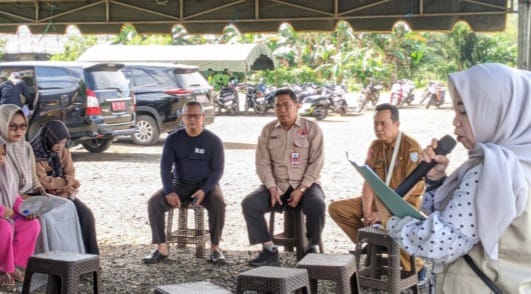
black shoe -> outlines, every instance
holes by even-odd
[[[361,250],[360,254],[363,255],[368,253],[368,245],[367,243],[363,243],[361,247],[362,247]],[[356,249],[351,249],[353,250],[349,250],[349,253],[355,255],[356,253]]]
[[[211,254],[210,257],[210,261],[214,264],[225,264],[226,262],[226,260],[222,252],[218,250],[214,250]]]
[[[315,246],[311,246],[304,252],[304,256],[303,257],[311,253],[317,253],[316,247]]]
[[[278,263],[279,253],[278,254],[278,249],[275,247],[272,252],[264,248],[262,251],[256,258],[249,261],[249,265],[256,267],[268,265],[274,263]]]
[[[146,264],[156,264],[163,260],[167,259],[169,257],[161,254],[158,249],[153,250],[148,256],[145,257],[141,260]]]

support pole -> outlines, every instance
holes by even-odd
[[[531,0],[519,0],[518,8],[519,12],[518,23],[518,68],[523,69],[531,70],[531,15],[530,11],[531,7]]]

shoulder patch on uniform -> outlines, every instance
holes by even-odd
[[[411,151],[410,156],[411,161],[416,162],[418,161],[419,157],[419,156],[418,152],[412,152]]]

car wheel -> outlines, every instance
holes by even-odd
[[[147,145],[152,145],[158,142],[160,134],[158,126],[154,118],[150,116],[146,115],[139,115],[136,121],[136,125],[139,131],[131,135],[131,139],[135,144],[149,146]]]
[[[93,139],[86,141],[82,142],[82,146],[90,152],[93,153],[101,153],[107,150],[112,144],[113,138],[107,138],[105,139]]]

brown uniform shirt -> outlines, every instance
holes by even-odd
[[[290,187],[296,188],[301,184],[309,188],[313,183],[319,183],[320,173],[324,163],[323,136],[320,128],[316,123],[303,118],[297,118],[296,122],[289,130],[285,130],[277,120],[268,123],[263,129],[259,138],[256,153],[256,172],[261,181],[266,187],[277,186],[282,194]]]
[[[420,156],[422,149],[417,141],[406,134],[402,133],[402,136],[394,168],[389,185],[393,190],[417,167],[420,162]],[[380,140],[373,141],[369,149],[366,161],[365,163],[374,170],[377,175],[385,182],[387,174],[392,157],[396,140],[389,145]],[[423,194],[425,186],[424,181],[420,181],[411,189],[412,193],[407,200],[419,209],[420,197]]]

